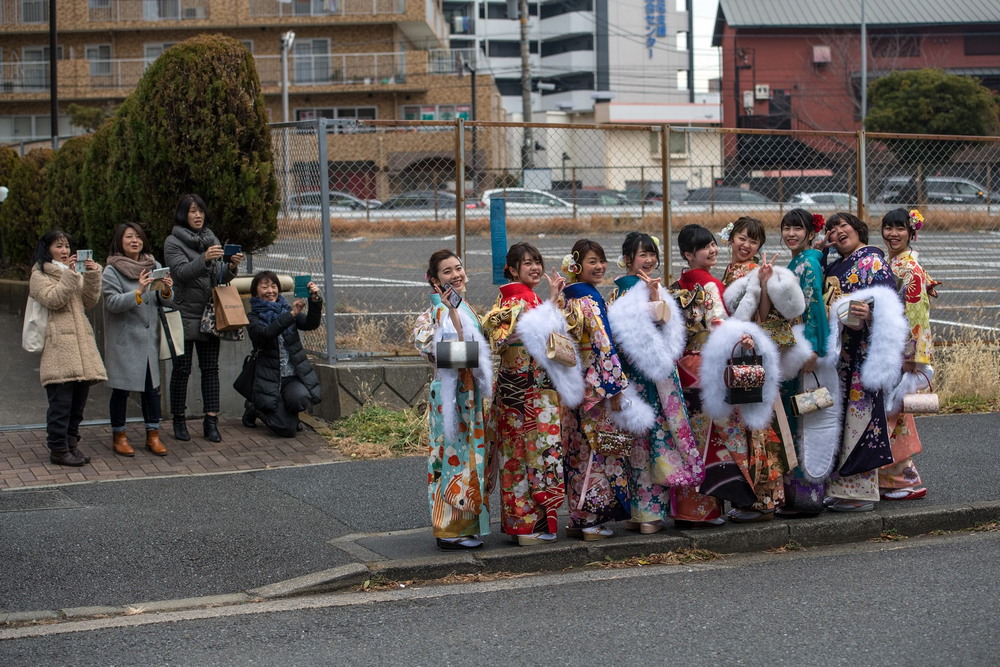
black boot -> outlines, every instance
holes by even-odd
[[[185,416],[181,415],[174,415],[173,420],[173,424],[174,438],[179,441],[190,441],[190,435],[187,428]]]
[[[76,456],[68,449],[64,449],[60,450],[50,450],[50,461],[55,464],[64,466],[79,467],[86,465],[86,461],[82,457]]]
[[[258,417],[257,413],[252,404],[248,400],[245,405],[245,410],[242,419],[242,424],[248,428],[256,428],[256,421]]]
[[[77,457],[82,458],[86,464],[92,460],[88,455],[84,454],[79,448],[80,437],[78,436],[68,435],[67,440],[70,453]]]
[[[221,435],[218,430],[218,417],[214,415],[206,415],[203,422],[204,430],[204,437],[211,442],[217,443],[222,441]]]

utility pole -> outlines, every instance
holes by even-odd
[[[57,28],[56,5],[55,0],[49,0],[48,6],[49,12],[49,56],[50,78],[50,122],[52,149],[58,149],[58,127],[59,123],[58,108],[57,75]]]
[[[522,154],[522,170],[534,168],[533,152],[534,144],[532,130],[529,125],[532,121],[531,79],[529,42],[528,31],[528,21],[529,17],[528,0],[519,0],[520,42],[521,69],[522,105],[522,114],[525,125],[523,133]]]
[[[861,0],[861,23],[860,27],[861,45],[861,129],[865,129],[865,120],[867,113],[867,41],[866,14],[866,0]]]

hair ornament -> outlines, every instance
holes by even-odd
[[[814,232],[818,233],[824,229],[825,225],[825,218],[821,214],[817,214],[813,213],[811,217],[812,217],[813,228]]]
[[[575,278],[581,271],[581,267],[577,260],[577,253],[571,253],[566,255],[565,255],[562,261],[561,268],[562,272],[571,278]]]
[[[624,269],[627,268],[627,263],[624,255],[619,255],[616,262],[619,267]]]
[[[728,243],[736,222],[731,222],[723,228],[719,233],[720,238],[724,241]]]
[[[910,226],[916,231],[920,230],[923,226],[924,222],[924,219],[920,212],[916,209],[913,209],[909,211],[908,215]]]

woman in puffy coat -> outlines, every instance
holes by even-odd
[[[80,467],[91,460],[77,448],[80,440],[79,429],[91,385],[107,379],[104,366],[95,341],[93,330],[85,312],[97,304],[101,293],[101,267],[91,259],[86,260],[83,275],[76,270],[76,255],[71,253],[71,237],[63,231],[53,230],[43,235],[35,252],[29,290],[29,295],[49,312],[40,364],[40,379],[49,399],[46,417],[47,439],[51,462],[59,465]]]
[[[184,354],[174,359],[170,383],[170,405],[173,416],[174,438],[183,441],[191,440],[186,423],[186,400],[193,353],[197,351],[201,376],[201,387],[204,412],[204,435],[210,442],[221,442],[217,418],[220,406],[219,359],[220,339],[214,335],[202,332],[200,326],[202,315],[212,296],[212,287],[219,282],[229,283],[236,275],[244,254],[237,254],[223,262],[224,252],[219,240],[205,225],[207,208],[202,198],[196,194],[188,194],[181,198],[175,210],[175,225],[164,243],[164,260],[171,270],[176,289],[175,304],[182,315],[185,339]]]
[[[147,236],[137,223],[128,222],[118,225],[115,231],[102,281],[105,300],[105,356],[108,374],[108,386],[112,388],[109,410],[113,436],[112,448],[117,455],[131,457],[136,455],[126,436],[126,411],[129,392],[139,392],[146,436],[144,445],[153,455],[166,456],[167,450],[159,438],[160,407],[159,344],[159,310],[164,306],[173,306],[172,280],[168,274],[156,287],[151,273],[160,267],[151,254]]]
[[[257,357],[252,396],[252,405],[248,403],[243,419],[244,426],[254,427],[257,417],[276,434],[283,437],[294,437],[299,426],[298,414],[321,400],[321,387],[314,369],[305,352],[298,332],[314,330],[319,327],[322,313],[322,300],[318,287],[311,281],[308,286],[310,296],[306,313],[306,299],[297,299],[290,306],[280,292],[280,283],[277,275],[270,271],[261,271],[252,280],[248,331]]]

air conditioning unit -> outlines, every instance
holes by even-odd
[[[204,7],[200,6],[193,7],[185,7],[183,10],[183,18],[187,20],[200,19],[206,18],[206,11]]]
[[[752,115],[754,107],[754,92],[747,90],[743,92],[743,105],[744,111],[746,115]]]
[[[815,65],[821,65],[828,64],[832,61],[831,46],[815,45],[812,48],[812,63]]]
[[[757,84],[754,88],[754,98],[757,100],[770,100],[770,89],[769,85],[765,84]]]

